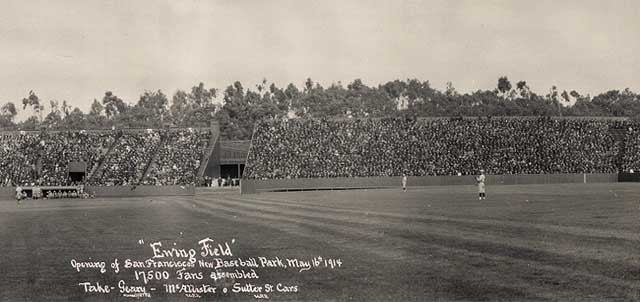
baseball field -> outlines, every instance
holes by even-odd
[[[491,186],[487,188],[487,200],[479,201],[474,186],[459,186],[399,189],[270,193],[243,195],[233,191],[198,190],[197,196],[74,200],[0,201],[0,301],[128,301],[137,299],[151,301],[279,301],[640,301],[640,184],[587,184]],[[133,267],[136,263],[149,265],[148,258],[169,263],[174,260],[196,261],[196,267]],[[206,257],[202,256],[202,239],[218,248]],[[201,261],[223,267],[203,269]],[[238,266],[239,260],[256,265]],[[113,271],[115,258],[118,262],[118,272]],[[211,279],[216,270],[220,278]]]

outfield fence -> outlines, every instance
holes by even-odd
[[[85,187],[85,191],[94,193],[96,197],[131,197],[154,196],[190,196],[195,195],[195,186],[178,186],[178,185],[162,186],[140,185],[135,187],[127,186],[89,186]]]
[[[264,192],[287,191],[324,190],[399,188],[401,184],[401,177],[354,177],[352,178],[321,178],[289,179],[256,180],[242,179],[240,190],[242,194],[250,194]],[[618,182],[618,173],[598,173],[596,174],[548,174],[526,175],[486,175],[486,185],[548,184],[567,183],[609,183]],[[86,186],[85,191],[94,193],[96,197],[131,197],[154,196],[190,196],[195,195],[195,187],[191,186],[138,186],[134,188],[130,186]],[[476,185],[475,176],[435,176],[407,177],[407,187],[445,186],[452,185]],[[15,198],[15,187],[0,187],[0,199]]]
[[[85,192],[95,194],[96,197],[133,197],[156,196],[190,196],[195,195],[195,186],[139,186],[135,187],[129,186],[85,186]],[[0,187],[0,198],[6,199],[9,198],[15,198],[16,192],[16,187]]]
[[[325,190],[362,189],[387,188],[396,188],[401,186],[401,177],[364,177],[342,178],[313,178],[291,179],[276,179],[264,180],[242,179],[241,184],[241,194],[250,194],[263,192],[284,191]],[[511,175],[487,175],[486,180],[487,185],[545,184],[568,183],[587,183],[618,182],[618,173],[596,173],[594,174],[533,174]],[[413,187],[460,185],[476,185],[475,176],[468,175],[466,176],[431,176],[407,177],[407,187]]]

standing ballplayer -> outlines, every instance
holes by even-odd
[[[485,190],[485,182],[486,176],[485,178],[484,170],[481,169],[480,171],[480,175],[476,177],[476,179],[478,184],[479,200],[483,200],[486,199]]]
[[[405,172],[404,174],[403,172],[402,179],[402,188],[403,192],[406,192],[407,177]]]

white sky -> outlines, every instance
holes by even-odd
[[[526,80],[534,91],[545,94],[553,84],[563,89],[595,94],[606,90],[628,88],[640,92],[640,1],[344,1],[334,0],[312,1],[217,1],[213,0],[107,1],[85,0],[49,1],[0,0],[0,104],[11,100],[17,104],[33,89],[47,105],[50,99],[63,100],[86,111],[94,98],[101,99],[106,89],[134,104],[144,90],[163,90],[169,97],[178,89],[187,89],[202,81],[208,86],[222,89],[237,79],[246,87],[253,87],[264,78],[282,87],[291,82],[300,86],[308,76],[326,86],[339,80],[346,84],[358,77],[371,86],[397,79],[416,78],[429,81],[441,90],[449,80],[461,92],[494,88],[499,76],[506,75],[511,81]]]

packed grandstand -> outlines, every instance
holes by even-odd
[[[472,175],[482,168],[490,174],[614,173],[620,171],[640,171],[640,124],[629,120],[574,118],[529,118],[458,118],[412,119],[400,118],[327,120],[323,119],[299,119],[262,121],[256,125],[243,177],[249,179],[398,176],[404,173],[413,176],[438,175]],[[198,175],[203,155],[211,141],[211,130],[186,128],[165,130],[41,131],[13,131],[0,134],[0,181],[3,186],[31,185],[56,186],[80,184],[103,186],[144,185],[198,185],[204,175]],[[81,179],[73,179],[67,171],[70,162],[86,163],[86,175]]]
[[[404,173],[414,176],[439,175],[466,175],[477,174],[482,167],[489,174],[612,173],[640,168],[640,124],[625,120],[576,118],[530,118],[359,119],[329,120],[314,119],[265,121],[257,125],[246,165],[244,177],[251,179],[271,179],[337,177],[398,176]]]
[[[196,176],[200,161],[212,133],[209,129],[189,129],[156,130],[82,131],[58,131],[54,132],[40,131],[20,132],[16,131],[2,133],[0,139],[2,146],[0,150],[0,181],[3,186],[27,186],[31,185],[56,186],[76,185],[81,183],[90,185],[111,186],[148,184],[153,185],[194,185],[197,180]],[[72,179],[67,166],[72,162],[80,162],[85,164],[86,174],[82,179]]]

